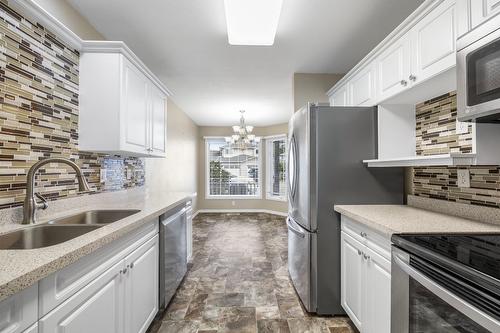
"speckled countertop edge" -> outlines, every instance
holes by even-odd
[[[45,248],[30,250],[0,250],[0,301],[30,286],[53,273],[75,262],[79,259],[89,254],[134,230],[192,197],[192,193],[174,192],[143,192],[130,197],[122,195],[117,195],[116,200],[108,200],[91,205],[91,209],[141,209],[138,213],[90,232],[66,242]],[[53,218],[69,215],[90,209],[88,205],[74,209],[54,214]],[[10,224],[0,229],[0,234],[23,226]]]
[[[402,205],[335,205],[334,210],[383,234],[389,237],[393,234],[412,233],[410,234],[429,233],[500,233],[500,225],[476,221],[421,209]]]

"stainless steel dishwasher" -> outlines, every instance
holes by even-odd
[[[187,210],[186,205],[182,205],[160,216],[160,287],[160,293],[159,298],[160,310],[164,310],[169,303],[183,279],[187,271]]]

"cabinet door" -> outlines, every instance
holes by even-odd
[[[128,256],[125,260],[126,269],[125,304],[125,322],[126,332],[133,333],[146,332],[150,324],[158,311],[159,293],[159,251],[158,234]]]
[[[457,20],[457,8],[455,0],[446,0],[431,12],[416,25],[412,30],[411,38],[412,40],[412,50],[411,55],[412,59],[411,74],[408,79],[412,84],[424,81],[429,78],[438,74],[456,65],[456,56]]]
[[[15,294],[0,302],[0,333],[18,333],[22,332],[37,321],[38,317],[38,285],[36,282],[34,285]]]
[[[148,152],[148,130],[149,124],[148,120],[149,96],[148,97],[149,84],[148,79],[131,63],[127,60],[123,58],[123,93],[122,100],[124,112],[122,122],[122,129],[124,137],[124,148],[129,151],[144,154]]]
[[[45,316],[39,320],[39,333],[46,333],[60,332],[69,333],[83,333],[92,332],[123,333],[123,306],[124,302],[123,295],[123,283],[124,277],[122,273],[123,265],[123,261],[120,261],[99,277]]]
[[[363,263],[362,254],[365,247],[359,242],[344,232],[341,232],[341,302],[344,309],[358,329],[361,331],[364,326],[362,322],[362,317],[364,292]]]
[[[399,39],[377,58],[376,63],[378,80],[377,81],[377,97],[379,101],[381,101],[393,96],[408,88],[409,84],[408,79],[410,72],[410,64],[411,60],[410,53],[410,40],[407,34]]]
[[[348,106],[348,98],[347,93],[348,95],[347,85],[344,85],[335,92],[332,97],[330,101],[331,106]]]
[[[494,16],[500,13],[500,0],[470,0],[471,12],[471,16],[472,28],[473,28]],[[457,0],[460,1],[466,1],[464,0]]]
[[[365,266],[365,286],[364,303],[365,309],[363,313],[363,321],[364,333],[371,333],[390,332],[391,314],[391,262],[367,247],[364,254]]]
[[[159,156],[164,156],[166,151],[166,99],[162,92],[155,87],[151,87],[151,143],[152,155]]]
[[[375,103],[375,68],[374,64],[369,64],[367,68],[362,69],[362,71],[358,74],[353,77],[348,84],[350,100],[349,105],[356,106],[373,106]]]
[[[29,328],[24,331],[23,333],[38,333],[38,323],[35,324]]]

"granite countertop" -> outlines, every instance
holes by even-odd
[[[335,211],[363,224],[386,235],[390,236],[395,233],[410,233],[414,234],[421,233],[500,233],[500,224],[486,223],[440,213],[404,205],[334,205]]]
[[[89,254],[145,224],[153,218],[157,217],[172,208],[190,199],[193,195],[192,193],[157,191],[151,191],[144,189],[132,190],[91,195],[78,198],[66,199],[66,206],[59,203],[55,204],[60,206],[58,211],[42,217],[40,224],[49,219],[70,215],[91,209],[140,209],[138,213],[85,234],[69,241],[49,247],[30,250],[0,250],[0,301],[32,285],[47,276],[73,263],[84,256]],[[0,224],[0,234],[16,229],[26,227],[15,223],[5,223],[5,217],[0,216],[4,220]],[[74,208],[68,210],[70,206]]]

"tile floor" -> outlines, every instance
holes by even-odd
[[[201,214],[193,221],[194,252],[192,265],[183,283],[161,319],[150,328],[150,332],[161,333],[209,333],[236,332],[240,333],[253,332],[280,332],[303,333],[308,332],[343,333],[356,332],[348,318],[344,317],[320,317],[307,314],[303,309],[290,282],[287,271],[287,231],[284,217],[265,214]]]

